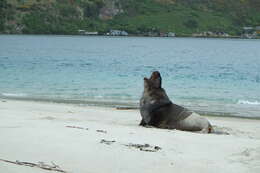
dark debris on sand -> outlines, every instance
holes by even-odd
[[[148,152],[156,152],[162,149],[161,147],[157,146],[153,146],[149,144],[136,144],[130,143],[128,144],[122,144],[122,145],[127,147],[130,148],[139,149],[137,150]],[[103,139],[99,142],[102,144],[111,145],[111,144],[117,142],[114,140],[107,140]]]
[[[113,140],[107,140],[103,139],[99,142],[103,144],[109,145],[117,141]]]
[[[126,144],[124,145],[130,148],[135,148],[140,150],[141,151],[152,152],[156,152],[162,149],[161,147],[157,146],[152,146],[148,144],[135,144],[129,143],[131,144]]]
[[[105,133],[107,133],[107,131],[103,130],[96,130],[96,132]]]

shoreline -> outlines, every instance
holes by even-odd
[[[22,101],[7,100],[6,102],[0,102],[0,114],[1,118],[0,125],[0,144],[1,148],[0,153],[0,171],[7,173],[48,173],[49,171],[37,167],[31,167],[4,162],[2,160],[25,162],[34,163],[43,162],[46,164],[54,163],[67,172],[74,173],[78,173],[89,172],[93,173],[108,172],[123,172],[127,173],[136,172],[150,173],[159,171],[166,172],[196,172],[205,173],[209,172],[218,173],[220,168],[222,172],[227,173],[233,172],[240,173],[258,173],[260,169],[260,131],[259,120],[256,120],[221,117],[207,117],[214,127],[226,133],[224,134],[202,134],[184,131],[152,128],[145,128],[138,125],[141,117],[137,110],[119,110],[112,108],[107,108],[62,104]]]
[[[204,39],[228,39],[232,40],[233,39],[238,40],[236,39],[245,40],[260,40],[260,37],[254,38],[247,38],[238,36],[222,37],[217,37],[211,36],[213,37],[207,36],[177,36],[173,37],[161,36],[151,36],[137,35],[119,36],[100,35],[90,35],[72,34],[23,34],[15,33],[17,34],[0,33],[0,37],[2,35],[6,35],[10,36],[14,35],[15,36],[71,36],[88,37],[100,37],[117,38],[135,38],[133,37],[140,38],[167,38],[171,39],[178,38],[187,38]]]
[[[14,98],[4,97],[0,97],[0,102],[11,101],[30,102],[42,103],[51,104],[59,104],[76,106],[83,107],[103,108],[109,108],[119,110],[139,110],[138,103],[137,104],[125,102],[120,102],[116,103],[112,102],[107,102],[93,101],[87,100],[83,103],[82,100],[69,100],[49,99],[43,99],[23,98],[18,98],[20,97]],[[198,113],[203,116],[210,117],[230,118],[246,119],[255,120],[260,120],[260,117],[252,117],[232,115],[231,113],[213,112],[206,112],[198,110],[191,110]]]

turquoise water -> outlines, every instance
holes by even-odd
[[[73,103],[78,104],[89,104],[114,106],[121,105],[137,106],[143,89],[143,77],[149,76],[152,71],[160,70],[163,80],[163,85],[173,102],[186,106],[194,110],[226,115],[253,117],[260,117],[260,40],[224,39],[166,38],[124,37],[97,37],[75,36],[36,36],[0,35],[0,98],[7,98],[41,100]]]

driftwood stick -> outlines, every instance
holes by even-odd
[[[21,165],[33,167],[37,166],[37,164],[28,162],[21,162],[17,160],[16,161],[15,163],[19,165]]]
[[[123,106],[119,106],[115,108],[118,110],[137,110],[140,108],[138,107],[131,107]]]
[[[36,167],[46,170],[59,172],[66,173],[67,173],[67,172],[61,169],[60,168],[60,167],[53,162],[52,163],[51,161],[52,165],[49,165],[43,162],[38,162],[37,164],[29,162],[21,162],[17,160],[15,161],[16,162],[3,159],[0,159],[0,161],[14,164],[23,166]]]
[[[52,161],[51,163],[52,163],[55,168],[61,168]]]
[[[12,161],[1,159],[0,160],[1,161],[9,163],[17,164],[17,163]]]
[[[88,130],[88,128],[85,128],[77,126],[65,126],[68,128],[73,128],[85,130]]]

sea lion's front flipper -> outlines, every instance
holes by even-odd
[[[151,119],[151,117],[150,113],[147,108],[146,109],[144,105],[140,110],[142,118],[143,124],[145,124],[145,125],[150,123]]]
[[[143,118],[139,124],[141,126],[145,126],[146,124]]]

